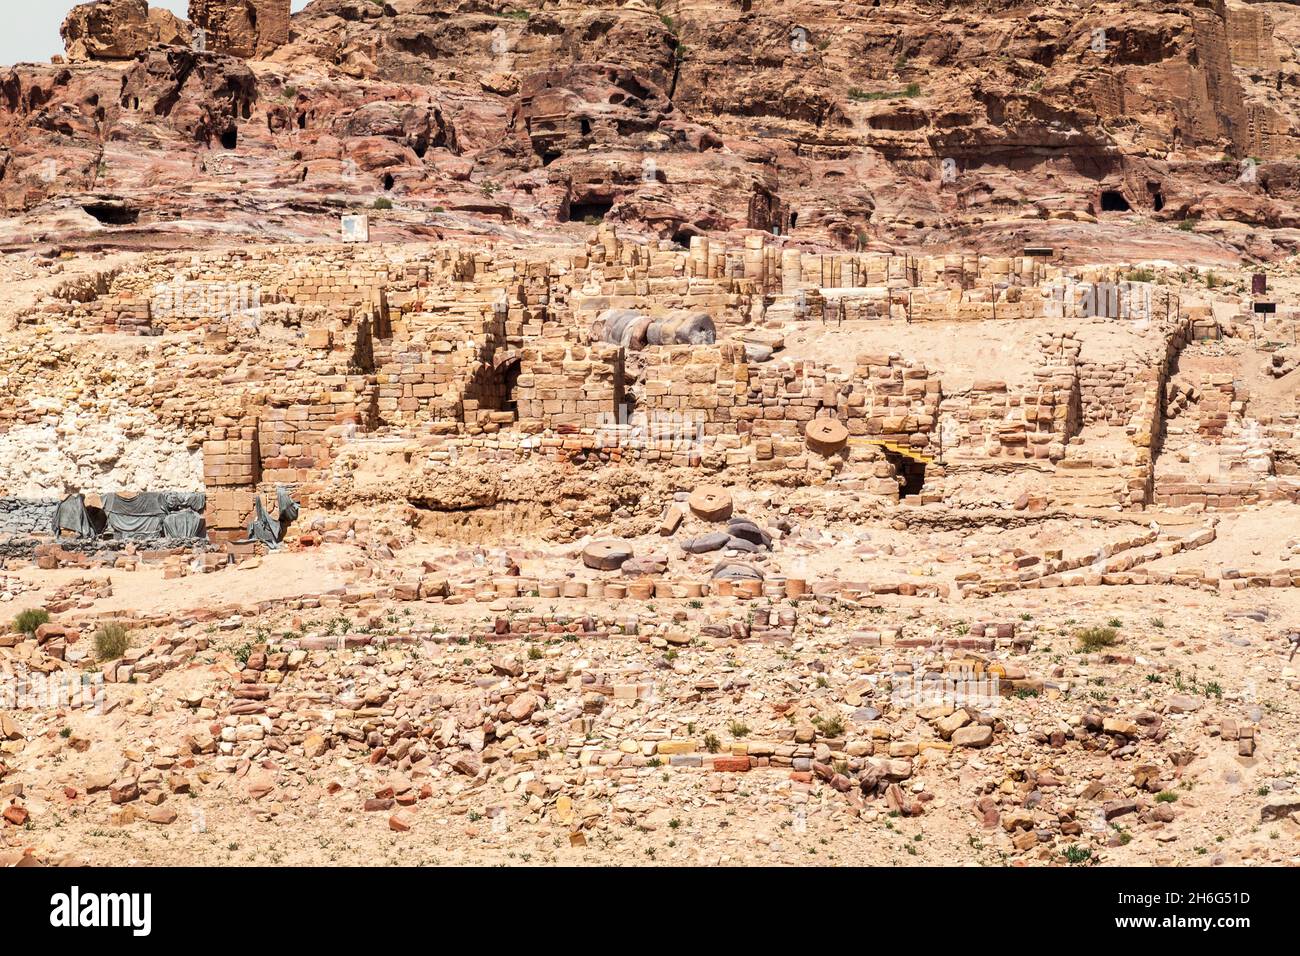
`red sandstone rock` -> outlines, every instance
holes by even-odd
[[[189,17],[195,27],[205,31],[206,48],[214,52],[245,58],[261,58],[267,56],[290,39],[290,0],[190,0]]]

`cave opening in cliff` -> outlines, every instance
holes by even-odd
[[[383,175],[382,184],[382,188],[386,191],[392,191],[395,185],[395,178],[390,172]]]
[[[112,203],[92,203],[82,206],[82,210],[104,225],[128,225],[136,223],[139,217],[139,211],[124,205]]]
[[[793,211],[790,214],[789,224],[789,228],[792,232],[796,228],[798,220],[798,213]]]
[[[1156,189],[1152,191],[1152,202],[1153,210],[1157,212],[1164,210],[1165,201],[1162,192]]]
[[[228,150],[235,150],[238,145],[238,131],[236,127],[232,126],[221,133],[220,140],[222,147]]]
[[[1127,200],[1119,190],[1104,190],[1101,194],[1101,211],[1106,212],[1126,212],[1131,211],[1131,206]]]
[[[592,223],[601,221],[609,214],[613,207],[613,202],[609,200],[589,200],[591,201],[570,203],[568,221],[573,222],[587,222]]]

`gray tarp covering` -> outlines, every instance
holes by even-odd
[[[133,495],[109,494],[104,497],[102,509],[86,507],[84,494],[71,495],[57,506],[52,523],[56,538],[64,532],[73,532],[79,538],[92,540],[108,531],[116,538],[189,540],[205,537],[204,514],[207,496],[201,492],[146,492]]]
[[[108,527],[115,535],[126,538],[191,538],[200,536],[203,512],[206,505],[206,496],[201,493],[145,492],[130,497],[119,494],[109,494],[104,497],[104,511],[107,516]],[[172,518],[169,530],[167,518]],[[174,532],[185,531],[190,533],[180,534]]]
[[[281,486],[277,491],[277,502],[280,523],[282,531],[281,538],[291,524],[299,518],[300,510],[298,504],[294,502],[288,491]]]
[[[277,548],[284,539],[291,524],[296,520],[300,513],[299,506],[294,502],[287,490],[280,486],[277,491],[278,520],[272,519],[265,509],[260,495],[255,498],[254,505],[255,518],[248,528],[248,541],[260,542],[272,548]]]
[[[162,520],[162,526],[164,537],[171,539],[193,539],[203,536],[204,521],[202,515],[190,510],[181,510],[164,516]]]
[[[52,530],[55,537],[60,537],[65,531],[74,533],[78,538],[93,539],[104,529],[101,523],[99,527],[85,505],[85,496],[81,494],[74,494],[63,500],[56,508],[52,524]]]
[[[168,514],[187,510],[202,515],[206,508],[206,494],[202,492],[183,493],[179,492],[165,492],[162,497]]]
[[[116,535],[131,538],[157,538],[162,536],[162,518],[167,513],[162,493],[141,493],[132,497],[110,494],[104,496],[104,510],[108,517],[109,529]]]

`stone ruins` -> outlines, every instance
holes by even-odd
[[[0,861],[122,863],[121,831],[144,864],[554,863],[980,865],[1295,864],[1300,836],[1300,371],[1299,162],[1300,11],[1282,4],[1174,3],[1159,11],[1047,4],[1035,24],[996,5],[680,2],[470,4],[363,0],[191,0],[187,21],[138,0],[100,0],[67,13],[63,57],[0,69],[0,640]]]

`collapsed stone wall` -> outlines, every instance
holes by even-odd
[[[109,362],[77,355],[70,346],[52,341],[28,342],[12,341],[0,346],[0,496],[46,499],[84,490],[159,489],[193,491],[202,490],[201,461],[186,429],[178,428],[156,403],[168,392],[151,388],[148,370],[134,354]]]
[[[1257,418],[1251,413],[1252,393],[1231,369],[1236,359],[1224,355],[1219,362],[1224,371],[1202,370],[1194,374],[1181,374],[1164,384],[1165,424],[1153,485],[1152,502],[1165,507],[1215,510],[1234,509],[1269,501],[1300,500],[1300,484],[1285,457],[1300,437],[1300,415],[1283,410]]]
[[[688,249],[624,241],[606,226],[586,248],[525,251],[508,245],[471,252],[443,244],[393,247],[364,245],[255,247],[193,255],[144,256],[138,266],[75,279],[23,322],[80,334],[143,330],[137,369],[122,370],[115,396],[126,407],[148,409],[208,490],[235,495],[230,506],[214,508],[226,522],[255,489],[283,483],[309,488],[329,475],[342,450],[356,441],[414,439],[433,462],[540,454],[590,461],[655,460],[693,467],[800,473],[810,482],[834,477],[895,497],[904,472],[924,464],[936,475],[944,462],[1058,460],[1081,426],[1112,424],[1127,427],[1137,450],[1126,501],[1140,504],[1150,498],[1150,437],[1160,429],[1158,391],[1176,347],[1170,328],[1196,311],[1168,290],[1111,266],[1070,273],[1038,257],[815,255],[753,237],[737,250],[697,237]],[[781,359],[779,339],[760,326],[806,320],[818,303],[839,301],[878,322],[1038,319],[1052,331],[1039,333],[1040,361],[1028,381],[982,379],[959,391],[945,391],[941,374],[898,354],[861,355],[845,367]],[[659,315],[692,305],[727,317],[713,346],[651,346],[638,353],[588,341],[593,311],[632,304]],[[1142,322],[1155,333],[1119,336],[1125,351],[1083,360],[1075,322]],[[849,438],[841,449],[811,449],[805,432],[819,417],[841,421]],[[627,414],[676,419],[676,430],[666,441],[640,434]],[[34,378],[36,395],[58,390],[52,372]],[[1166,342],[1145,356],[1128,340]],[[30,407],[17,417],[34,424],[48,410]]]
[[[648,348],[636,392],[649,428],[687,437],[693,428],[732,464],[742,464],[757,472],[862,470],[886,480],[882,488],[897,498],[898,488],[892,468],[881,469],[883,447],[920,457],[935,453],[935,426],[940,397],[939,382],[930,378],[925,368],[904,362],[899,355],[860,355],[850,372],[805,362],[748,363],[742,345],[733,341],[711,346],[663,346]],[[849,438],[844,447],[810,450],[805,434],[809,424],[820,417],[841,421]]]
[[[1068,367],[1035,371],[1035,383],[1023,389],[1016,389],[1001,381],[985,380],[975,382],[968,390],[950,395],[945,393],[941,407],[939,435],[943,460],[979,458],[1059,459],[1064,455],[1066,443],[1078,427],[1078,380],[1073,369]]]

